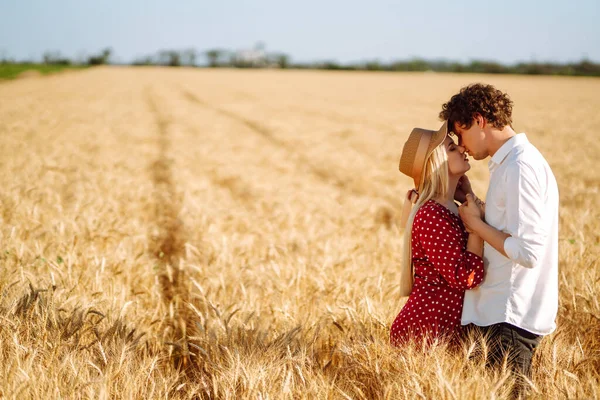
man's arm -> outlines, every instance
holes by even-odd
[[[475,219],[470,227],[473,231],[479,235],[483,240],[489,244],[501,254],[506,257],[510,258],[506,253],[504,248],[505,240],[512,236],[504,232],[500,231],[489,225],[484,221],[480,219]]]
[[[528,268],[534,268],[543,255],[544,245],[547,235],[545,227],[543,208],[543,190],[540,186],[534,172],[530,166],[521,164],[510,165],[506,172],[507,191],[506,212],[507,217],[506,224],[506,232],[499,231],[483,221],[477,214],[467,207],[460,207],[461,217],[467,228],[475,232],[504,256],[517,263]]]
[[[506,211],[507,217],[506,230],[511,236],[505,240],[504,249],[509,259],[525,267],[530,268],[536,267],[543,256],[548,235],[548,225],[544,202],[546,188],[542,186],[546,176],[539,176],[530,164],[519,162],[509,165],[506,171],[507,192],[506,201]]]

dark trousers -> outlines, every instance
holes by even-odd
[[[513,393],[516,398],[523,393],[525,382],[521,376],[531,378],[531,365],[534,352],[543,337],[507,323],[500,323],[484,327],[477,326],[471,324],[466,327],[467,332],[472,331],[475,337],[482,335],[486,342],[488,349],[488,356],[486,361],[486,365],[492,367],[501,366],[506,358],[508,367],[516,374],[517,384]]]

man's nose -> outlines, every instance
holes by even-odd
[[[466,147],[461,145],[459,145],[458,148],[460,153],[463,154],[465,153],[466,149]]]

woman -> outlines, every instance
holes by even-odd
[[[463,147],[458,145],[447,135],[447,122],[437,131],[414,128],[404,146],[400,162],[400,171],[414,179],[415,188],[408,193],[403,218],[406,222],[404,253],[401,276],[401,296],[411,295],[391,326],[390,339],[393,345],[400,345],[410,340],[430,342],[437,338],[452,338],[460,331],[460,321],[465,290],[475,288],[483,281],[483,241],[478,235],[468,233],[458,215],[458,208],[454,199],[465,195],[456,191],[460,179],[461,189],[471,190],[468,179],[462,176],[471,168]],[[483,214],[482,203],[469,193],[466,202],[475,201]],[[416,202],[411,212],[410,204]]]

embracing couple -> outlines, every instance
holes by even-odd
[[[508,95],[490,85],[474,84],[463,88],[444,105],[439,115],[444,122],[438,131],[414,128],[404,146],[400,161],[400,171],[414,179],[415,188],[407,194],[405,209],[405,242],[401,276],[401,296],[410,296],[391,326],[390,339],[393,345],[400,346],[412,339],[422,343],[438,339],[456,340],[470,331],[480,332],[487,339],[489,364],[502,363],[505,358],[514,372],[529,377],[533,353],[543,337],[554,331],[558,304],[558,217],[559,197],[556,180],[545,158],[529,141],[524,133],[516,133],[512,127],[512,102]],[[491,157],[489,161],[490,180],[485,203],[476,196],[465,173],[471,168],[467,155],[478,161]]]

